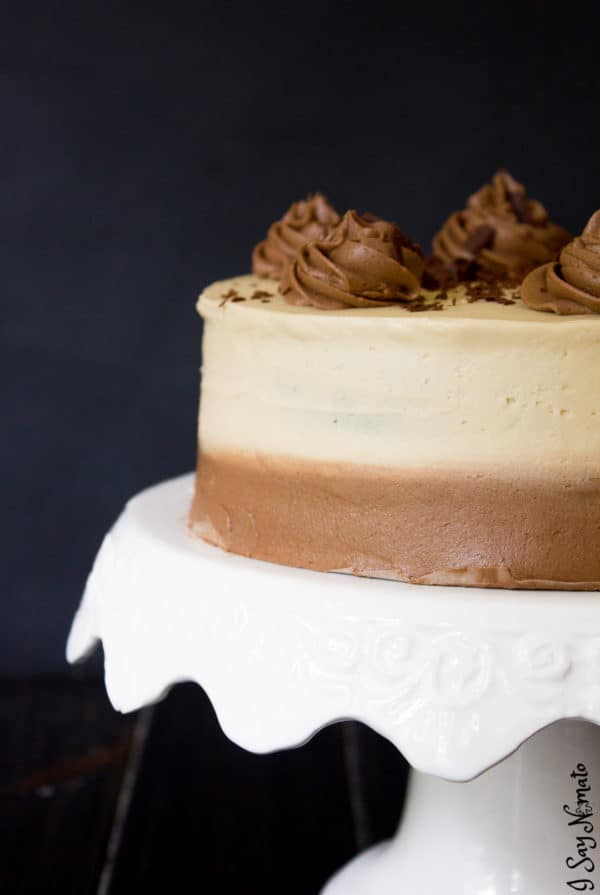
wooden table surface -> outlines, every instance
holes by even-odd
[[[178,684],[162,702],[131,715],[120,715],[110,707],[101,678],[82,667],[57,676],[0,680],[0,721],[3,732],[0,748],[0,893],[54,892],[69,895],[171,892],[311,895],[318,892],[331,874],[362,848],[394,833],[406,782],[406,764],[395,748],[361,724],[345,721],[326,728],[301,748],[260,756],[248,753],[226,740],[204,691],[194,684]]]

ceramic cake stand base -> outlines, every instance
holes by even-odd
[[[324,895],[415,892],[424,895],[506,895],[516,893],[547,895],[554,892],[593,891],[591,884],[600,885],[600,875],[595,870],[595,818],[590,816],[591,827],[583,829],[586,819],[565,814],[565,804],[576,814],[579,783],[589,783],[592,792],[582,793],[591,804],[600,789],[600,735],[597,728],[585,721],[561,721],[537,734],[506,759],[473,781],[460,784],[412,770],[404,816],[394,839],[366,851],[336,875],[326,888]],[[586,772],[572,779],[571,772],[584,764]]]
[[[547,895],[551,892],[594,891],[600,884],[595,867],[596,803],[600,790],[600,626],[600,594],[502,591],[418,586],[282,567],[226,554],[188,536],[185,519],[192,488],[191,475],[149,489],[130,502],[100,550],[69,637],[68,660],[80,660],[103,640],[107,690],[115,708],[128,712],[160,698],[176,680],[196,680],[208,692],[225,733],[239,745],[260,753],[300,744],[325,725],[341,718],[355,718],[369,725],[400,748],[413,768],[404,816],[396,838],[361,855],[334,877],[325,889],[326,895],[416,892],[450,895]]]

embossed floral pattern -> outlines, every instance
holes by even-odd
[[[519,642],[517,651],[526,678],[538,681],[562,680],[568,673],[571,667],[571,661],[565,644],[557,640],[550,635],[545,635],[530,634],[522,637]]]

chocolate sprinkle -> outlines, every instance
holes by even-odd
[[[236,289],[231,288],[228,292],[221,295],[222,300],[219,304],[219,307],[223,307],[228,301],[234,300],[238,297],[238,293]]]
[[[405,305],[403,305],[408,312],[417,312],[436,311],[443,310],[445,306],[443,300],[446,296],[443,292],[438,298],[433,301],[428,300],[425,296],[420,295],[415,299]]]
[[[468,303],[474,303],[478,301],[494,302],[503,305],[511,305],[516,303],[514,299],[505,298],[502,294],[502,282],[497,280],[482,281],[482,279],[465,283]]]

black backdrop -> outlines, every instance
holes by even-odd
[[[368,209],[396,219],[413,237],[427,244],[436,226],[500,165],[506,166],[568,227],[576,230],[600,203],[600,56],[594,3],[447,4],[442,11],[428,3],[296,4],[275,6],[220,1],[190,5],[118,3],[5,4],[1,30],[0,250],[2,439],[2,671],[60,668],[69,623],[99,541],[128,496],[152,482],[189,470],[194,464],[200,325],[194,314],[195,295],[206,282],[247,270],[251,246],[292,200],[318,188],[338,206]]]

